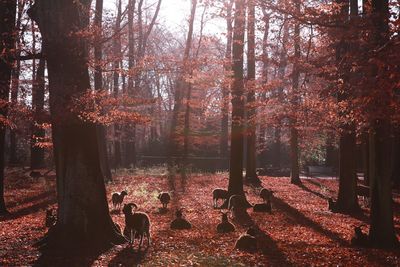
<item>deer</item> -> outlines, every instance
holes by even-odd
[[[120,210],[122,204],[124,199],[124,197],[128,195],[126,191],[125,190],[120,193],[114,192],[116,193],[113,193],[111,198],[112,200],[113,208],[116,209]]]
[[[216,208],[218,207],[218,199],[227,200],[228,196],[228,191],[224,189],[218,188],[217,188],[212,191],[213,199],[213,207]]]
[[[130,243],[133,248],[135,238],[140,238],[139,245],[138,249],[140,250],[143,242],[143,237],[146,236],[147,238],[147,248],[149,248],[151,240],[150,231],[150,221],[149,217],[146,213],[142,212],[137,212],[137,205],[134,203],[128,203],[130,204],[125,204],[123,208],[123,212],[125,216],[125,227],[123,232],[130,242]]]
[[[263,187],[260,191],[259,195],[264,201],[265,202],[266,202],[271,199],[271,198],[273,195],[274,191],[264,188]]]
[[[221,224],[220,222],[217,226],[217,232],[220,233],[226,233],[233,232],[235,231],[235,227],[230,221],[229,223],[228,216],[228,212],[222,212],[221,210]]]
[[[167,192],[161,192],[158,196],[158,198],[162,204],[162,208],[165,209],[167,209],[167,205],[168,205],[171,199],[170,194]]]
[[[185,219],[183,217],[182,209],[178,209],[175,213],[176,218],[171,222],[170,227],[172,229],[178,230],[189,229],[192,227],[190,223]]]
[[[362,232],[361,226],[356,226],[358,227],[354,227],[354,235],[352,239],[351,240],[351,245],[356,246],[364,247],[368,246],[369,242],[368,235]]]
[[[257,251],[257,240],[255,236],[255,231],[251,226],[247,231],[238,238],[235,244],[235,249],[238,249],[244,251],[253,253]]]

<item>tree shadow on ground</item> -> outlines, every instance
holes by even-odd
[[[321,234],[327,237],[345,247],[350,245],[347,241],[340,237],[340,235],[324,228],[318,223],[312,220],[296,209],[291,206],[281,199],[273,196],[273,203],[274,207],[280,210],[287,215],[290,220],[288,222],[294,225],[298,225],[299,224],[308,227]]]
[[[141,264],[145,258],[146,254],[147,254],[147,250],[143,251],[139,251],[135,250],[129,245],[127,245],[127,246],[117,253],[117,255],[109,262],[108,266],[112,267],[127,266],[136,266]]]
[[[51,197],[55,197],[55,193],[54,190],[48,190],[50,191],[46,191],[34,196],[28,197],[20,201],[15,201],[7,203],[7,209],[11,209],[16,207],[30,202],[34,202]]]
[[[98,249],[97,250],[91,249],[54,249],[52,248],[40,249],[41,254],[37,261],[32,265],[35,267],[40,267],[44,266],[71,267],[77,266],[81,267],[92,266],[98,257],[107,251],[109,247],[108,248]]]
[[[335,193],[335,191],[330,189],[330,188],[322,183],[321,183],[316,180],[314,180],[318,178],[314,178],[312,179],[303,179],[303,181],[305,181],[309,183],[319,187],[322,188],[323,188],[330,193]]]
[[[368,215],[364,213],[364,211],[360,209],[359,211],[356,211],[352,213],[346,213],[346,215],[348,215],[367,224],[369,223],[369,219]],[[305,191],[313,194],[325,200],[328,200],[329,198],[330,197],[326,196],[323,194],[312,190],[303,184],[298,184],[300,185],[296,185]]]
[[[47,208],[47,207],[56,203],[56,201],[54,198],[50,198],[36,204],[17,210],[11,213],[0,218],[0,222],[3,221],[7,221],[12,220],[31,214],[35,213],[39,211]]]
[[[256,225],[252,226],[255,227],[257,234],[257,240],[258,246],[261,251],[261,253],[267,257],[269,261],[269,265],[274,266],[293,266],[293,264],[289,261],[287,257],[278,247],[276,241],[275,241],[267,234],[263,231]]]
[[[300,183],[302,184],[295,184],[299,187],[305,191],[313,194],[323,199],[328,200],[329,198],[329,197],[324,195],[324,194],[311,190],[311,189],[304,185],[304,183]]]

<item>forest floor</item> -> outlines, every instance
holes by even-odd
[[[143,266],[374,266],[400,266],[400,251],[350,247],[350,240],[353,234],[353,227],[362,225],[364,232],[368,232],[368,209],[364,208],[362,213],[355,217],[328,212],[327,207],[327,197],[336,197],[338,185],[337,179],[302,179],[303,186],[290,185],[289,178],[261,177],[264,187],[273,189],[274,193],[272,214],[255,213],[249,208],[249,213],[254,222],[265,233],[259,241],[260,252],[252,254],[240,252],[234,249],[235,240],[247,229],[236,224],[236,232],[228,234],[217,234],[216,228],[221,216],[218,210],[213,209],[211,191],[217,187],[225,188],[228,182],[226,173],[212,174],[190,174],[186,179],[186,185],[183,189],[179,176],[172,195],[173,199],[166,214],[159,213],[160,204],[156,196],[161,191],[169,191],[171,185],[168,173],[162,169],[154,169],[131,172],[127,170],[117,172],[113,182],[107,185],[108,197],[115,191],[128,190],[125,202],[136,202],[140,210],[148,213],[152,222],[151,227],[152,243],[147,252],[136,253],[126,244],[115,246],[103,253],[84,257],[79,256],[64,258],[59,256],[43,255],[33,246],[47,231],[44,225],[46,209],[56,204],[54,172],[44,178],[34,179],[29,177],[29,171],[22,172],[21,169],[8,169],[6,179],[6,201],[11,214],[0,219],[0,266],[24,266],[28,265],[47,266],[133,266],[139,264]],[[169,224],[173,219],[176,207],[184,207],[184,215],[192,224],[192,230],[174,231],[169,229]],[[400,195],[395,193],[395,224],[397,235],[400,240]],[[246,186],[247,197],[251,203],[260,202],[256,190]],[[123,227],[124,223],[123,214],[113,212],[113,219]]]

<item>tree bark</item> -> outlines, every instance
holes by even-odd
[[[87,41],[76,33],[85,29],[89,23],[90,0],[85,0],[78,3],[72,0],[64,1],[36,0],[34,5],[29,9],[29,15],[38,23],[43,39],[43,48],[47,56],[49,83],[51,119],[57,179],[57,194],[58,206],[57,223],[54,230],[50,231],[47,240],[48,244],[57,247],[70,246],[76,248],[79,244],[83,247],[99,247],[123,240],[122,236],[118,233],[109,213],[103,174],[101,168],[97,127],[93,123],[82,121],[76,113],[69,108],[73,99],[90,89],[88,66],[88,60]]]
[[[94,80],[94,84],[95,90],[99,91],[103,90],[102,71],[102,42],[101,38],[102,34],[102,26],[103,4],[103,0],[96,0],[96,7],[95,11],[94,24],[96,31],[96,40],[94,46],[94,57],[95,63]],[[99,151],[100,155],[101,167],[104,177],[105,181],[111,181],[112,177],[107,150],[107,146],[106,129],[104,125],[97,125],[97,132],[99,143]]]
[[[45,136],[45,131],[41,125],[43,123],[42,116],[43,118],[45,95],[45,58],[40,58],[39,63],[33,84],[32,89],[32,104],[34,115],[34,121],[32,126],[31,149],[31,159],[30,166],[32,170],[37,169],[44,168],[45,164],[44,155],[45,155],[45,151],[43,147],[38,146],[37,142],[42,142]]]
[[[391,160],[392,147],[390,119],[386,116],[374,117],[371,123],[372,128],[369,141],[370,149],[370,173],[371,207],[371,221],[369,235],[372,245],[380,247],[393,247],[398,245],[398,241],[394,228],[393,217],[391,183],[391,176],[393,166]],[[389,24],[389,8],[387,0],[372,0],[372,24],[373,24],[371,44],[375,47],[385,44],[388,40]],[[375,102],[376,106],[384,113],[389,105],[388,96],[383,94]],[[378,66],[371,65],[373,77],[377,76],[377,72]],[[380,87],[371,87],[375,89]]]
[[[244,117],[244,97],[243,64],[244,41],[245,21],[245,4],[244,0],[235,0],[234,24],[233,33],[232,60],[233,62],[232,67],[234,76],[231,93],[232,93],[232,112],[231,135],[230,165],[229,174],[228,194],[231,195],[235,194],[244,195],[243,186],[243,161],[244,129],[243,125]]]
[[[282,46],[279,57],[278,76],[279,80],[283,83],[277,89],[277,97],[279,102],[284,102],[283,96],[283,92],[285,85],[284,83],[287,64],[287,51],[286,47],[288,40],[289,34],[289,30],[286,15],[284,19],[283,32],[281,39]],[[274,130],[274,134],[273,153],[274,157],[272,161],[272,167],[280,169],[281,167],[281,150],[282,152],[281,145],[281,119],[279,116],[278,119],[277,124]]]
[[[294,50],[295,48],[294,56],[294,60],[292,78],[292,94],[293,94],[291,103],[292,107],[292,117],[290,120],[290,148],[291,170],[291,184],[301,184],[299,169],[299,151],[298,140],[297,119],[297,111],[299,104],[299,100],[297,95],[299,90],[299,82],[300,74],[299,63],[301,54],[300,47],[300,24],[296,20],[294,28]],[[295,5],[296,11],[300,13],[301,4],[300,0],[296,0]]]
[[[232,50],[232,31],[233,33],[232,24],[232,14],[233,0],[228,1],[226,22],[227,30],[227,39],[225,55],[225,63],[224,67],[225,73],[225,79],[224,86],[221,88],[222,92],[222,97],[221,120],[221,130],[220,147],[221,167],[226,170],[227,166],[226,158],[228,157],[229,149],[228,139],[229,137],[229,98],[231,86],[231,72]]]
[[[178,77],[175,90],[174,101],[173,115],[171,123],[171,131],[170,138],[169,151],[168,156],[170,157],[169,162],[170,164],[175,162],[171,158],[179,155],[179,145],[177,139],[179,135],[178,126],[182,124],[182,119],[185,120],[185,118],[181,118],[183,113],[182,109],[185,92],[184,90],[186,89],[186,93],[190,89],[188,84],[184,81],[184,76],[186,69],[190,64],[189,60],[190,56],[190,52],[192,44],[193,32],[195,16],[197,4],[197,0],[192,0],[191,5],[191,13],[189,21],[188,33],[187,35],[184,53],[182,61],[182,67],[181,72]]]
[[[17,6],[18,8],[16,24],[16,33],[17,35],[16,40],[16,44],[15,46],[17,55],[16,56],[16,60],[15,65],[12,71],[11,97],[11,101],[12,105],[16,105],[18,101],[19,85],[19,81],[21,62],[20,57],[21,51],[20,44],[21,26],[21,22],[23,10],[25,5],[25,1],[19,0]],[[18,142],[16,130],[12,129],[10,131],[10,146],[9,159],[9,163],[13,165],[19,163],[17,155],[17,144]]]
[[[114,97],[117,97],[119,94],[119,78],[121,55],[121,40],[120,33],[121,27],[122,5],[121,0],[118,0],[118,9],[116,18],[115,33],[118,35],[113,38],[114,61],[113,84]],[[121,155],[120,131],[121,129],[120,125],[116,124],[114,126],[114,168],[120,167],[122,162]],[[122,64],[121,67],[122,69]]]
[[[268,83],[268,66],[269,61],[268,50],[268,40],[270,25],[270,14],[267,13],[266,7],[263,7],[262,10],[263,14],[264,30],[262,46],[262,62],[263,66],[262,71],[262,82],[264,86]],[[264,167],[266,164],[266,125],[262,120],[259,127],[259,142],[261,149],[259,157],[260,165]],[[262,92],[261,97],[261,101],[266,102],[266,92]]]
[[[191,101],[192,87],[192,83],[184,81],[183,84],[185,85],[186,93],[186,105],[184,123],[184,133],[183,156],[183,162],[185,169],[187,165],[188,161],[189,147],[190,125]],[[196,12],[197,4],[197,0],[192,0],[192,5],[190,18],[189,23],[189,30],[190,36],[188,35],[187,39],[186,46],[191,45],[193,37],[193,31],[194,23]],[[190,60],[190,47],[189,47],[188,54],[188,58],[184,61],[185,71],[186,69],[191,77],[193,73],[193,71]],[[203,14],[201,24],[199,43],[196,56],[195,58],[197,59],[199,49],[200,49],[203,26],[204,12]]]
[[[134,96],[135,92],[134,91],[134,82],[135,76],[133,72],[134,71],[135,61],[134,24],[134,15],[136,0],[129,0],[128,3],[128,54],[129,52],[128,61],[129,74],[128,77],[128,86],[127,90],[130,97]],[[136,161],[136,146],[135,139],[136,129],[136,125],[132,124],[125,127],[126,133],[126,138],[127,138],[125,146],[125,166],[127,167],[134,166]]]
[[[8,104],[12,69],[15,55],[12,50],[15,46],[15,34],[14,36],[16,17],[16,1],[10,0],[0,1],[0,35],[2,40],[0,43],[0,51],[2,51],[0,55],[0,100]],[[0,215],[7,214],[8,212],[6,208],[4,197],[4,180],[5,158],[5,137],[6,125],[0,125]],[[0,114],[3,118],[7,118],[8,109],[8,105],[1,105],[0,110]]]
[[[247,32],[248,52],[247,57],[247,123],[246,140],[247,144],[246,157],[246,173],[245,177],[246,181],[252,183],[259,184],[260,182],[256,173],[256,124],[255,93],[255,76],[256,72],[255,67],[255,5],[253,0],[248,0],[247,3],[248,7],[247,11],[248,15]]]
[[[340,133],[339,146],[339,188],[337,204],[338,211],[345,213],[350,213],[359,210],[359,205],[358,205],[356,188],[357,184],[356,163],[356,136],[354,123],[350,122],[345,122]],[[348,91],[349,87],[351,86],[347,70],[340,67],[342,61],[345,56],[346,50],[349,48],[345,40],[341,39],[338,44],[336,58],[339,66],[340,72],[339,74],[345,82],[344,87],[338,93],[338,102],[349,101],[351,96]],[[345,0],[339,3],[342,3],[340,18],[346,22],[350,19],[349,23],[351,23],[351,18],[349,16],[349,6],[350,8],[350,16],[357,16],[358,12],[358,6],[353,4],[354,0]],[[347,112],[341,112],[340,116],[345,117]]]

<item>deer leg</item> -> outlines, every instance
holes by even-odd
[[[143,234],[140,235],[139,249],[140,250],[143,240]]]

